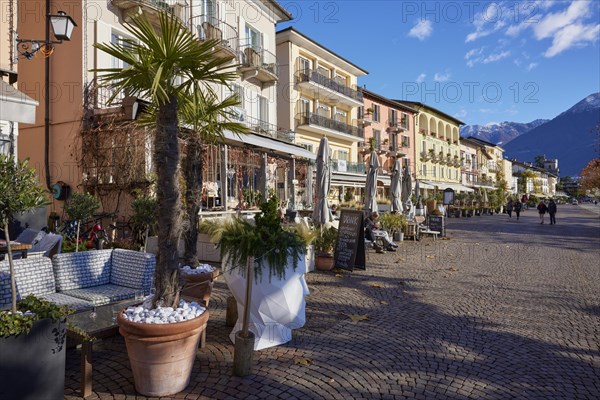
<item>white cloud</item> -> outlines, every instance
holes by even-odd
[[[409,31],[408,36],[417,38],[422,41],[426,39],[432,35],[433,29],[431,21],[426,20],[422,20],[417,22],[413,28]]]
[[[600,24],[592,25],[573,24],[563,28],[554,35],[552,46],[544,53],[544,56],[550,58],[574,46],[584,46],[589,42],[594,42],[598,40],[600,32]]]
[[[498,61],[509,56],[510,55],[510,51],[503,51],[499,53],[494,53],[489,55],[482,60],[482,64],[487,64]]]
[[[565,11],[547,14],[539,23],[533,25],[534,34],[538,40],[551,37],[563,28],[568,26],[576,22],[580,19],[586,17],[589,11],[590,2],[586,1],[573,1]]]
[[[450,78],[450,73],[445,74],[445,75],[441,73],[435,73],[434,76],[433,80],[437,82],[441,82],[448,81]]]
[[[527,67],[527,71],[530,71],[537,67],[540,64],[534,62],[530,63]]]
[[[467,64],[469,67],[473,67],[474,65],[482,60],[482,55],[484,48],[485,47],[480,47],[482,48],[475,48],[468,51],[465,55],[465,60],[467,60]]]
[[[421,73],[416,79],[417,84],[418,83],[421,83],[425,81],[426,75],[425,73]]]
[[[462,118],[466,116],[467,116],[467,111],[463,108],[461,108],[454,116],[457,118]]]

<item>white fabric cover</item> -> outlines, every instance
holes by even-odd
[[[298,260],[298,266],[294,272],[292,258],[289,259],[284,279],[280,280],[276,277],[272,277],[269,283],[268,268],[264,268],[262,280],[256,281],[253,275],[253,284],[249,317],[250,321],[249,329],[255,334],[255,341],[254,350],[259,350],[289,342],[292,337],[292,330],[303,327],[306,321],[305,310],[305,296],[310,293],[304,277],[306,269],[304,256]],[[237,269],[233,269],[225,261],[222,267],[226,281],[237,302],[238,312],[238,320],[230,335],[231,341],[235,343],[235,334],[242,329],[244,310],[246,279]]]

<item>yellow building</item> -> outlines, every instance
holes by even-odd
[[[501,147],[492,143],[473,137],[463,138],[461,142],[476,148],[477,179],[473,183],[473,187],[484,187],[490,189],[497,188],[503,179],[507,184],[507,189],[511,188],[511,175],[508,174],[509,168],[512,169],[512,165],[506,165],[503,156],[505,150]]]
[[[363,127],[357,125],[357,109],[363,105],[363,94],[357,90],[357,76],[366,76],[367,72],[291,27],[277,32],[276,37],[279,78],[277,98],[277,114],[280,127],[295,132],[295,142],[316,154],[321,137],[327,137],[332,151],[333,167],[332,188],[347,186],[363,187],[365,181],[364,164],[359,156],[357,144],[364,141]]]
[[[439,110],[420,102],[400,101],[419,112],[415,117],[415,141],[417,154],[415,161],[416,178],[419,182],[421,189],[431,189],[441,191],[450,187],[456,191],[468,191],[472,190],[461,184],[460,137],[460,126],[465,123]]]

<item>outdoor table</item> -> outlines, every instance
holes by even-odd
[[[124,301],[95,307],[91,311],[90,309],[75,313],[67,317],[67,336],[71,344],[76,345],[81,344],[81,397],[86,397],[92,395],[92,358],[93,344],[100,339],[116,335],[118,332],[118,325],[116,321],[116,317],[121,310],[132,305],[139,304],[141,300],[129,299]]]
[[[16,252],[20,251],[22,258],[27,258],[27,250],[31,249],[32,245],[30,244],[11,241],[10,246],[11,251]],[[8,254],[8,248],[6,240],[0,240],[0,260],[4,260],[4,254]]]

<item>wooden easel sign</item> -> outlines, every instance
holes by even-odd
[[[352,271],[354,268],[366,270],[365,259],[364,226],[364,219],[362,211],[347,209],[342,209],[339,221],[339,226],[334,258],[335,262],[335,267],[338,268]]]

